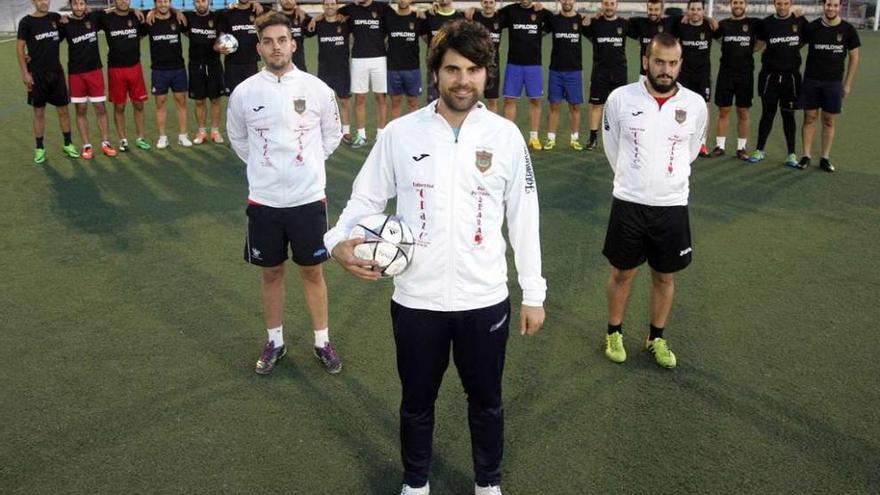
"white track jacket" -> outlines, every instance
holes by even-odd
[[[275,208],[292,207],[320,200],[325,197],[326,174],[324,162],[339,144],[342,134],[334,92],[319,78],[295,68],[280,78],[265,69],[239,84],[230,96],[227,114],[227,131],[233,150],[247,165],[250,201]]]
[[[457,141],[448,122],[438,112],[434,103],[391,122],[380,136],[355,180],[351,197],[335,226],[324,237],[326,248],[331,251],[341,241],[345,240],[358,221],[367,215],[383,212],[388,199],[396,197],[397,212],[411,228],[417,242],[410,268],[395,278],[394,301],[408,308],[442,311],[455,311],[477,309],[497,304],[508,296],[507,279],[506,243],[501,226],[506,219],[524,305],[542,306],[547,285],[541,274],[538,197],[532,165],[526,145],[517,127],[479,104],[469,114],[462,125]]]
[[[614,172],[613,196],[622,200],[649,206],[666,206],[687,205],[689,193],[689,177],[691,170],[691,162],[697,158],[707,126],[707,108],[704,99],[695,93],[679,85],[679,91],[660,107],[654,97],[647,92],[647,81],[643,79],[614,90],[609,97],[604,109],[603,140],[606,156]]]

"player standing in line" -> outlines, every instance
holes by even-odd
[[[496,0],[481,0],[481,10],[474,12],[470,19],[483,25],[489,31],[495,50],[495,56],[494,65],[488,69],[487,80],[484,95],[488,109],[494,113],[498,112],[498,102],[500,86],[500,76],[499,72],[500,62],[500,49],[503,28],[500,17],[497,13],[496,8]]]
[[[683,60],[679,80],[681,85],[695,92],[704,98],[707,108],[711,97],[711,46],[714,35],[714,28],[705,15],[703,0],[688,0],[684,22],[672,22],[673,33],[679,38],[683,52]],[[706,144],[706,137],[704,134],[699,154],[703,157],[708,157],[709,153]]]
[[[60,26],[62,37],[66,39],[68,44],[68,72],[71,103],[75,103],[77,126],[83,142],[81,156],[88,160],[93,158],[93,151],[90,139],[88,116],[88,103],[93,103],[97,119],[97,124],[102,137],[101,150],[106,156],[113,157],[118,154],[109,141],[109,120],[105,106],[106,94],[98,41],[98,26],[100,13],[96,12],[88,12],[87,0],[70,0],[72,15],[62,19]]]
[[[529,133],[528,146],[535,151],[544,149],[538,137],[541,113],[541,100],[543,96],[542,41],[545,24],[552,14],[546,10],[535,10],[532,0],[521,0],[516,3],[509,4],[498,11],[503,27],[508,29],[509,37],[507,60],[504,79],[504,112],[506,119],[516,122],[517,102],[524,89],[529,102]]]
[[[801,48],[805,42],[804,33],[808,22],[802,17],[794,15],[791,11],[792,0],[774,0],[775,13],[763,19],[759,25],[758,39],[765,43],[765,47],[762,56],[762,63],[758,78],[758,92],[762,102],[762,112],[759,124],[756,149],[749,158],[750,163],[757,163],[765,159],[765,148],[778,107],[782,118],[783,130],[787,148],[786,166],[798,167],[798,161],[795,153],[796,133],[795,111],[798,107],[801,84]]]
[[[433,38],[439,31],[441,27],[452,20],[464,17],[464,14],[454,8],[452,0],[438,0],[435,8],[424,13],[424,21],[421,27],[426,42],[426,46],[430,47]],[[430,103],[438,98],[437,89],[431,80],[432,76],[429,71],[426,71],[427,95],[427,102]]]
[[[697,157],[708,119],[708,110],[703,97],[676,83],[682,61],[681,43],[668,33],[661,33],[654,38],[642,61],[647,73],[646,78],[618,89],[611,94],[605,109],[603,139],[605,152],[614,173],[613,201],[603,253],[611,264],[611,275],[607,283],[608,323],[605,354],[612,361],[622,363],[627,358],[622,336],[622,326],[631,286],[640,265],[647,260],[651,270],[651,319],[646,347],[661,367],[675,368],[677,359],[662,336],[674,298],[674,274],[688,266],[693,258],[688,213],[689,179],[692,163]]]
[[[627,36],[632,39],[638,41],[640,48],[640,60],[645,54],[647,48],[656,34],[667,31],[669,22],[663,16],[663,0],[648,0],[646,6],[647,17],[629,17],[627,24]],[[646,75],[645,71],[640,62],[640,75]]]
[[[169,88],[173,93],[178,126],[178,145],[185,147],[191,147],[193,143],[189,139],[187,131],[187,105],[186,101],[187,77],[181,41],[181,32],[186,29],[171,12],[171,0],[155,0],[156,13],[147,27],[151,57],[151,91],[155,98],[157,130],[159,134],[156,145],[157,149],[165,149],[169,145],[166,133],[167,99]]]
[[[402,495],[428,495],[435,403],[451,352],[468,399],[468,411],[475,476],[474,495],[500,495],[504,413],[502,397],[502,378],[511,314],[507,283],[506,243],[501,228],[506,220],[523,298],[520,314],[520,334],[534,335],[543,326],[546,283],[541,274],[538,195],[527,147],[516,125],[485,109],[479,101],[493,57],[491,37],[479,23],[457,19],[445,25],[435,37],[428,58],[428,70],[432,73],[441,98],[424,108],[393,121],[372,150],[354,182],[352,195],[336,226],[325,235],[325,244],[342,267],[361,279],[374,280],[380,275],[352,254],[358,240],[346,240],[353,226],[366,215],[383,212],[389,198],[396,197],[397,212],[409,225],[421,227],[415,231],[419,251],[406,272],[394,278],[391,315],[402,394],[400,410],[401,453],[404,470]],[[473,155],[474,163],[459,158]],[[422,157],[414,168],[413,156]]]
[[[389,11],[383,20],[383,24],[387,37],[387,45],[388,93],[391,99],[391,120],[401,116],[402,103],[405,96],[409,111],[419,108],[418,97],[422,92],[420,64],[420,56],[419,35],[423,30],[422,25],[423,21],[411,7],[411,0],[397,0],[397,11]]]
[[[736,99],[737,128],[737,158],[748,161],[747,140],[750,130],[750,110],[754,93],[754,52],[760,49],[762,42],[757,41],[757,33],[760,19],[746,16],[747,0],[729,0],[731,17],[720,21],[714,35],[720,40],[721,48],[720,68],[716,78],[715,104],[719,107],[716,126],[716,144],[709,156],[716,157],[724,155],[732,105]]]
[[[301,71],[307,71],[304,39],[306,32],[306,26],[311,22],[312,18],[306,13],[302,9],[298,8],[296,0],[278,0],[278,4],[280,11],[291,21],[291,34],[296,45],[296,50],[293,55],[293,62]]]
[[[551,60],[549,68],[548,93],[549,110],[547,140],[543,146],[544,151],[555,149],[556,139],[556,132],[558,128],[561,110],[561,103],[563,99],[569,103],[570,147],[579,151],[583,149],[579,141],[580,115],[580,106],[584,101],[582,70],[581,22],[583,17],[576,11],[574,0],[560,0],[560,12],[549,17],[544,28],[551,34],[552,38]]]
[[[323,0],[323,13],[315,23],[313,30],[304,32],[308,37],[317,36],[318,40],[318,77],[335,92],[340,110],[340,118],[342,125],[342,142],[349,145],[353,142],[350,132],[350,99],[351,95],[350,86],[351,78],[349,64],[349,27],[346,21],[338,13],[338,5],[337,0]]]
[[[285,294],[284,275],[289,246],[303,281],[305,298],[315,330],[314,353],[330,374],[340,372],[342,364],[328,338],[328,297],[321,264],[329,257],[323,243],[323,236],[327,229],[325,161],[340,143],[341,129],[333,91],[316,77],[296,68],[291,59],[295,49],[288,18],[277,12],[270,12],[256,19],[255,29],[259,38],[257,49],[265,64],[262,71],[242,82],[229,98],[227,120],[227,133],[234,151],[247,165],[249,191],[247,212],[248,228],[244,254],[245,260],[262,268],[262,300],[268,338],[254,371],[259,374],[269,374],[278,360],[286,354],[282,326]]]
[[[198,129],[193,144],[202,144],[209,138],[207,126],[208,100],[210,104],[210,139],[215,143],[220,144],[224,141],[219,129],[221,113],[221,97],[225,89],[222,66],[219,53],[215,48],[219,15],[210,10],[209,0],[194,0],[194,11],[184,12],[187,21],[186,32],[189,38],[188,57],[188,81],[189,97],[195,101],[195,112]]]
[[[827,172],[834,172],[835,168],[829,160],[835,132],[836,117],[842,112],[843,99],[851,93],[853,83],[859,64],[860,56],[859,52],[860,42],[859,36],[854,26],[840,18],[840,0],[824,0],[822,17],[810,23],[806,33],[806,41],[809,45],[802,91],[802,105],[804,109],[803,134],[804,153],[797,167],[805,170],[810,164],[812,147],[819,107],[822,109],[822,123],[820,168]],[[849,59],[844,79],[844,64],[848,55]]]
[[[589,39],[593,46],[593,60],[590,87],[590,115],[589,120],[590,134],[586,149],[593,150],[597,147],[599,130],[604,106],[609,94],[615,89],[626,84],[627,80],[627,65],[625,43],[628,29],[626,19],[620,18],[617,13],[617,0],[602,0],[602,8],[601,15],[597,18],[584,18],[583,35]]]
[[[44,146],[45,118],[45,107],[47,103],[56,107],[64,142],[63,151],[69,157],[76,158],[80,156],[72,142],[71,137],[68,90],[60,60],[60,50],[61,34],[59,30],[60,15],[49,11],[49,0],[33,0],[34,12],[22,18],[19,23],[17,33],[17,56],[22,79],[28,91],[27,101],[33,108],[33,128],[36,142],[35,146],[34,163],[41,164],[46,162],[46,151]]]
[[[218,38],[224,34],[230,34],[235,37],[238,42],[238,47],[236,51],[231,53],[225,48],[217,45],[216,51],[224,55],[224,70],[225,94],[230,95],[238,85],[244,80],[258,72],[257,34],[254,25],[255,19],[262,11],[262,7],[259,3],[248,0],[240,0],[219,15]]]

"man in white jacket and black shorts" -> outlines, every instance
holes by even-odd
[[[606,155],[614,173],[613,203],[603,252],[613,268],[607,287],[609,315],[605,354],[612,361],[622,363],[626,358],[622,335],[622,324],[632,281],[640,265],[647,260],[652,272],[650,329],[646,345],[658,364],[666,368],[674,368],[677,360],[662,335],[672,306],[674,291],[674,273],[690,265],[692,254],[688,209],[690,164],[697,158],[706,129],[707,109],[703,97],[677,83],[682,60],[681,43],[667,32],[654,36],[642,60],[647,78],[612,91],[605,108],[603,134]]]
[[[546,284],[541,274],[538,200],[533,169],[524,140],[516,125],[487,110],[480,100],[495,53],[489,33],[481,24],[457,19],[443,26],[429,48],[428,65],[441,97],[425,107],[391,122],[378,140],[354,182],[352,195],[336,226],[325,235],[325,244],[339,263],[361,279],[374,280],[380,275],[352,254],[360,239],[348,240],[349,232],[362,217],[384,211],[388,199],[397,197],[397,212],[413,230],[417,244],[411,267],[396,278],[391,313],[402,396],[400,410],[404,495],[428,495],[435,400],[451,353],[468,398],[468,412],[477,495],[500,494],[503,430],[502,377],[511,311],[507,285],[506,244],[501,227],[506,220],[523,297],[520,312],[520,333],[532,335],[543,325]]]
[[[291,36],[289,19],[281,13],[272,12],[257,18],[258,50],[265,63],[265,68],[238,85],[230,96],[227,120],[227,132],[234,151],[247,165],[249,191],[247,212],[248,224],[244,255],[246,261],[262,267],[262,304],[269,336],[254,370],[259,374],[269,374],[286,352],[282,331],[285,262],[288,258],[288,247],[303,279],[305,297],[315,332],[314,353],[329,373],[340,372],[342,364],[329,340],[328,329],[328,297],[321,264],[329,257],[322,240],[327,228],[325,159],[337,148],[341,138],[341,126],[333,91],[317,77],[297,69],[291,62],[296,43]]]

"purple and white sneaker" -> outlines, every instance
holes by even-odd
[[[314,355],[323,365],[328,373],[333,374],[339,373],[342,368],[342,363],[331,343],[327,342],[323,348],[314,347]]]
[[[273,341],[268,341],[265,345],[262,354],[256,363],[254,371],[258,374],[265,375],[270,374],[274,368],[276,362],[286,355],[286,346],[284,345],[276,348]]]

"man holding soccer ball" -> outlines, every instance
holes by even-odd
[[[354,257],[354,249],[363,239],[347,239],[353,227],[366,215],[383,212],[388,199],[397,197],[397,214],[411,227],[417,248],[409,268],[396,278],[391,311],[402,397],[400,409],[402,458],[404,470],[402,495],[427,495],[430,491],[428,481],[434,423],[434,404],[451,352],[467,395],[477,495],[500,494],[503,430],[502,377],[511,311],[507,285],[506,243],[501,231],[505,219],[523,294],[520,315],[520,334],[533,336],[543,325],[546,284],[541,274],[538,198],[533,169],[526,145],[516,125],[487,110],[479,101],[494,60],[494,47],[488,30],[473,21],[456,20],[444,25],[433,39],[428,56],[428,67],[441,97],[425,107],[391,122],[380,136],[354,182],[352,195],[336,226],[325,235],[325,244],[342,266],[360,279],[375,280],[380,276],[373,263]]]
[[[342,364],[329,340],[328,329],[328,297],[321,265],[328,257],[322,241],[327,228],[324,161],[337,147],[341,138],[341,127],[333,91],[316,77],[298,69],[291,63],[295,45],[291,35],[289,19],[279,12],[271,12],[258,18],[255,24],[258,39],[257,50],[266,64],[263,70],[241,82],[230,97],[227,119],[227,133],[233,149],[246,164],[249,187],[247,214],[248,228],[244,256],[246,261],[262,267],[262,302],[269,337],[255,368],[257,374],[269,374],[286,352],[282,329],[285,265],[289,247],[303,281],[305,297],[315,332],[314,353],[329,373],[340,372]]]

